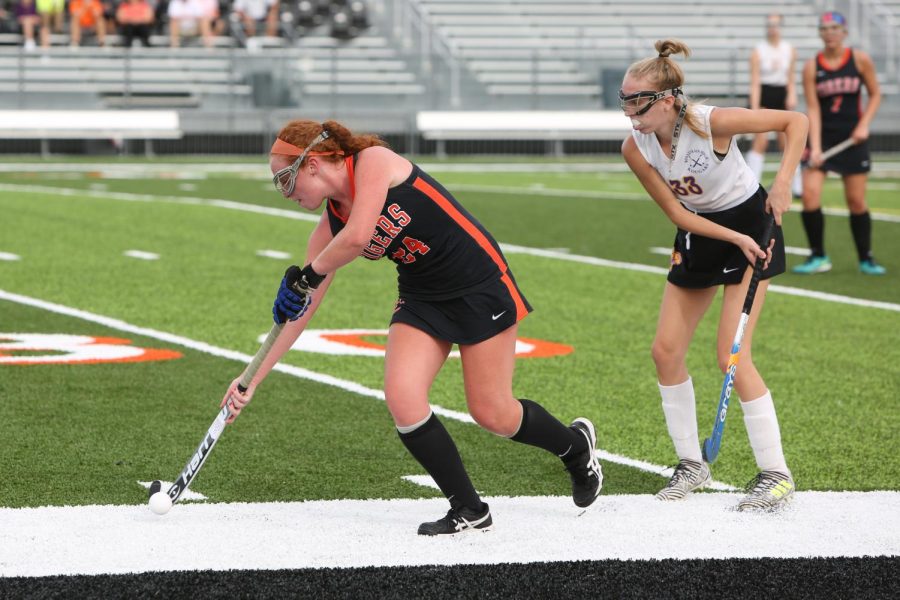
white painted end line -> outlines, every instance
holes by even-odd
[[[83,506],[0,509],[4,543],[0,544],[0,577],[245,569],[349,568],[353,567],[521,563],[566,561],[897,556],[900,552],[899,492],[798,492],[788,509],[772,515],[734,512],[740,494],[693,494],[682,502],[660,502],[650,495],[601,495],[583,517],[568,497],[488,497],[495,529],[487,533],[471,533],[444,539],[416,535],[417,524],[444,516],[448,508],[446,499],[349,500],[257,503],[189,503],[176,506],[164,516],[152,514],[147,506]],[[215,552],[202,551],[204,543],[214,546]]]
[[[0,252],[0,260],[7,261],[16,261],[22,258],[18,255],[11,253],[4,252]]]
[[[127,250],[122,255],[142,260],[146,260],[150,261],[159,259],[160,255],[156,253],[149,252],[138,250]]]

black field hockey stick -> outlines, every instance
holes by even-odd
[[[716,418],[711,436],[705,439],[702,446],[703,459],[710,464],[715,461],[719,453],[730,397],[732,392],[745,329],[748,322],[763,268],[766,258],[757,257],[753,270],[736,333],[734,338],[722,388],[720,395]],[[763,243],[759,246],[766,251],[773,236],[775,223],[773,217],[768,216],[763,236]]]
[[[208,457],[223,431],[231,414],[231,403],[227,402],[221,409],[201,442],[185,466],[178,478],[169,488],[167,493],[173,504],[177,502],[196,476]],[[238,389],[243,393],[248,389],[261,364],[271,349],[283,328],[284,324],[275,324],[244,372],[238,384]],[[150,493],[151,498],[162,486],[157,480],[151,484]]]

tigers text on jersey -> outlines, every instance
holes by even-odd
[[[861,106],[861,91],[862,81],[855,62],[852,49],[846,48],[838,66],[833,68],[827,64],[822,53],[816,55],[816,75],[815,80],[817,97],[820,104],[823,136],[830,133],[842,138],[848,137],[858,123],[862,113]]]
[[[767,41],[759,43],[755,48],[759,60],[760,80],[761,85],[786,86],[788,82],[788,76],[793,49],[789,42],[783,40],[775,47]]]
[[[386,256],[397,265],[400,297],[427,300],[442,300],[456,298],[478,290],[499,280],[506,284],[523,315],[528,313],[508,272],[508,266],[498,244],[482,225],[458,203],[446,189],[413,163],[412,172],[404,182],[389,189],[371,238],[361,255],[372,261]],[[326,210],[332,234],[336,235],[346,224],[329,199]],[[351,182],[358,154],[345,159]]]
[[[730,142],[728,151],[724,158],[719,158],[714,151],[710,125],[710,115],[715,107],[704,105],[693,105],[688,108],[698,118],[708,136],[705,140],[686,126],[682,127],[675,158],[670,165],[670,156],[663,152],[655,133],[646,134],[633,130],[632,135],[644,159],[660,173],[680,202],[689,209],[699,213],[717,212],[734,207],[750,197],[760,186],[754,174],[745,162],[734,138]]]

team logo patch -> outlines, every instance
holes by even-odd
[[[710,162],[710,157],[703,149],[690,149],[684,160],[688,171],[695,174],[700,174],[705,172],[709,168]]]
[[[682,264],[682,256],[680,252],[676,250],[673,250],[670,260],[670,270],[676,266]]]

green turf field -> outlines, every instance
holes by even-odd
[[[246,210],[247,205],[297,211],[271,189],[263,158],[254,163],[125,162],[110,165],[52,160],[54,167],[38,162],[0,171],[0,256],[17,255],[19,260],[0,260],[0,290],[252,355],[271,323],[271,302],[286,265],[300,261],[313,222]],[[561,172],[553,167],[566,163],[541,163],[514,172],[430,169],[502,243],[559,251],[547,257],[507,254],[518,281],[537,311],[522,323],[520,336],[571,345],[571,355],[519,360],[514,392],[539,401],[564,420],[588,415],[598,427],[599,446],[610,453],[659,465],[673,462],[649,354],[664,277],[660,274],[566,260],[571,254],[666,268],[668,259],[650,248],[671,246],[673,228],[627,172]],[[0,506],[142,503],[147,497],[136,481],[175,478],[208,426],[226,386],[244,368],[240,362],[0,298],[0,339],[4,333],[59,333],[130,339],[137,346],[181,351],[182,359],[153,362],[27,366],[0,364],[0,396],[3,400]],[[874,214],[874,251],[890,273],[882,279],[859,275],[846,216],[827,216],[826,236],[835,271],[809,278],[786,274],[775,281],[781,286],[883,303],[870,306],[772,292],[754,340],[754,357],[778,405],[786,454],[800,490],[900,490],[900,410],[897,399],[900,388],[900,206],[895,199],[900,180],[873,178],[869,199]],[[399,443],[382,401],[282,373],[271,374],[244,415],[227,432],[192,488],[216,502],[435,496],[437,492],[400,479],[423,471]],[[540,451],[510,443],[466,423],[446,419],[478,489],[489,495],[568,494],[568,480],[558,461]],[[319,329],[385,328],[396,296],[393,264],[356,261],[341,271],[312,325]],[[707,319],[699,328],[689,360],[697,391],[701,436],[710,430],[721,383],[714,356],[715,319]],[[382,359],[290,352],[284,362],[377,390],[382,380]],[[714,478],[733,486],[744,484],[756,471],[738,408],[733,407]],[[659,474],[605,462],[605,494],[652,493],[664,482]],[[432,402],[450,410],[466,411],[458,362],[451,359],[435,384]],[[797,213],[784,218],[788,246],[806,245]],[[825,205],[839,209],[843,203],[836,179],[827,185]],[[142,260],[123,255],[129,250],[157,253],[159,260]],[[258,256],[260,249],[291,253],[291,260]],[[202,199],[225,199],[241,205],[213,204]],[[803,259],[789,254],[789,267]]]

